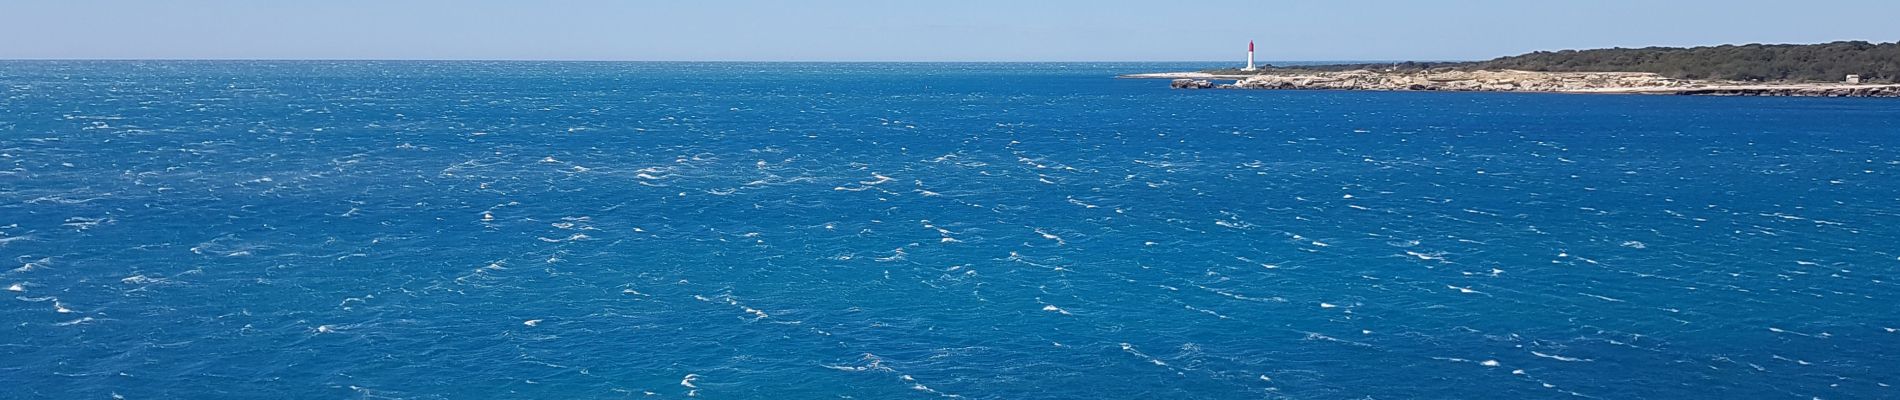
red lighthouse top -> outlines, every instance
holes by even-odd
[[[1252,42],[1251,40],[1249,43],[1249,52],[1251,52],[1255,51],[1254,44],[1253,40]]]

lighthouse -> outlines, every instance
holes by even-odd
[[[1258,69],[1255,64],[1254,51],[1255,53],[1254,42],[1250,40],[1249,45],[1249,49],[1247,53],[1247,66],[1241,71],[1255,71]]]

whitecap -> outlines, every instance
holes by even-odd
[[[1548,354],[1535,351],[1530,352],[1535,356],[1567,362],[1590,362],[1594,360],[1572,357],[1567,357],[1559,355]]]
[[[1578,292],[1580,294],[1606,301],[1622,303],[1622,302],[1626,302],[1625,300],[1598,295],[1587,293]]]
[[[1066,245],[1066,241],[1062,238],[1058,236],[1048,232],[1047,232],[1042,229],[1038,228],[1034,230],[1034,231],[1042,236],[1043,238],[1056,241],[1058,245]]]
[[[47,265],[51,260],[50,256],[46,258],[42,258],[36,261],[23,263],[22,266],[9,271],[9,273],[19,273],[30,272]]]
[[[1483,294],[1483,293],[1472,289],[1468,287],[1460,287],[1448,285],[1447,288],[1454,289],[1466,294]]]
[[[901,247],[893,250],[892,255],[885,257],[874,258],[875,261],[882,262],[892,262],[904,260],[906,256],[905,249]]]
[[[1229,317],[1221,314],[1212,310],[1204,309],[1192,306],[1193,305],[1184,305],[1184,308],[1189,310],[1201,312],[1209,315],[1214,316],[1220,319],[1232,319]]]
[[[1166,362],[1147,355],[1137,350],[1129,343],[1120,343],[1120,347],[1126,352],[1141,358],[1155,365],[1165,367],[1169,365]]]
[[[120,282],[127,284],[141,285],[145,284],[162,283],[166,281],[161,278],[153,278],[147,277],[141,274],[137,274],[129,277],[123,278]]]
[[[1366,343],[1347,340],[1336,338],[1316,332],[1307,332],[1306,340],[1312,340],[1325,341],[1361,347],[1371,348],[1373,345]]]

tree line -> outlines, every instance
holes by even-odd
[[[1555,72],[1651,72],[1674,78],[1752,81],[1839,81],[1849,75],[1860,75],[1865,81],[1900,82],[1900,43],[1873,43],[1862,41],[1843,41],[1830,43],[1802,45],[1769,45],[1763,44],[1731,45],[1683,48],[1655,47],[1630,49],[1624,48],[1538,52],[1468,64],[1459,67],[1486,69],[1510,69]]]

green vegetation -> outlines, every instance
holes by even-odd
[[[1443,68],[1466,69],[1507,69],[1552,72],[1650,72],[1673,78],[1754,81],[1838,82],[1851,74],[1861,76],[1864,82],[1900,82],[1900,43],[1871,43],[1863,41],[1844,41],[1831,43],[1804,45],[1731,45],[1683,48],[1654,47],[1631,49],[1624,48],[1538,52],[1477,62],[1440,63],[1353,64],[1299,67],[1291,69],[1310,70],[1340,70],[1363,69],[1400,71]]]
[[[1485,69],[1512,69],[1557,72],[1650,72],[1676,78],[1754,81],[1839,81],[1849,74],[1861,75],[1864,80],[1892,82],[1900,79],[1900,42],[1880,44],[1856,41],[1808,45],[1765,45],[1759,44],[1685,48],[1606,49],[1575,51],[1539,52],[1476,63],[1475,67]]]

